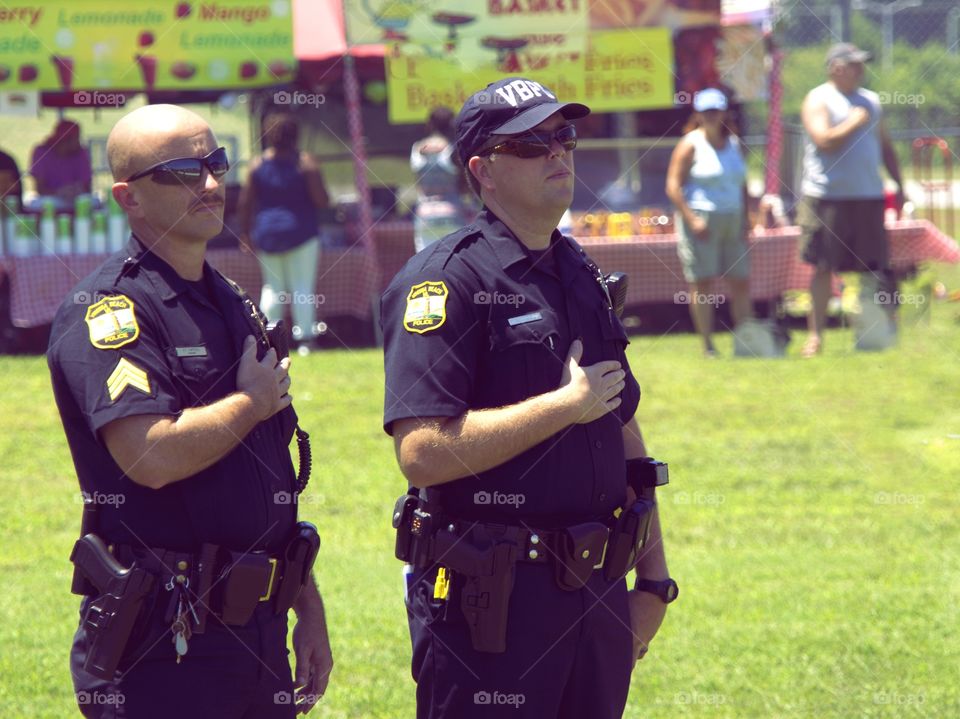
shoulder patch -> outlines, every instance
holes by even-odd
[[[135,315],[135,309],[133,301],[125,295],[114,295],[103,298],[86,309],[85,320],[88,326],[90,341],[93,346],[102,349],[115,349],[131,343],[137,339],[140,331]]]
[[[426,281],[412,286],[408,294],[403,321],[404,328],[409,332],[422,334],[437,329],[444,324],[446,317],[446,309],[445,305],[449,292],[444,282]]]
[[[127,387],[131,387],[147,395],[151,394],[149,378],[145,370],[126,358],[121,357],[116,367],[107,380],[107,388],[111,401],[115,402]]]

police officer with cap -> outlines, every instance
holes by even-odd
[[[205,262],[206,243],[222,230],[228,159],[207,123],[195,113],[170,104],[140,107],[120,120],[108,137],[107,153],[114,180],[112,193],[129,218],[132,234],[126,249],[112,256],[75,288],[54,319],[48,356],[54,391],[85,502],[82,536],[73,549],[74,592],[85,594],[71,655],[71,668],[79,707],[86,717],[290,717],[308,710],[325,691],[332,662],[322,601],[310,569],[320,540],[311,524],[297,522],[295,501],[306,477],[298,477],[288,450],[297,422],[290,395],[289,358],[278,359],[255,306],[241,290]],[[287,609],[295,609],[296,688],[287,657]]]
[[[624,355],[628,341],[601,273],[578,245],[555,228],[573,198],[576,131],[572,121],[590,113],[584,104],[560,102],[548,88],[529,79],[509,78],[489,85],[466,100],[456,122],[457,148],[469,182],[484,204],[475,222],[412,257],[381,297],[386,379],[384,429],[393,436],[399,465],[411,488],[394,510],[398,557],[408,562],[406,603],[410,622],[419,719],[506,716],[510,717],[604,719],[623,715],[632,667],[654,635],[678,589],[667,571],[653,491],[666,468],[648,457],[635,415],[641,392]],[[628,592],[624,575],[636,565],[638,589]]]

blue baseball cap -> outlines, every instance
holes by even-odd
[[[515,77],[510,77],[490,84],[467,99],[456,118],[456,147],[461,163],[465,166],[471,157],[494,135],[515,135],[529,131],[558,111],[566,119],[578,119],[590,113],[589,107],[579,103],[563,103],[547,88],[536,81]]]
[[[708,88],[695,94],[693,100],[693,109],[698,112],[704,112],[710,110],[717,110],[724,111],[728,109],[728,101],[726,96],[721,90],[714,88]]]

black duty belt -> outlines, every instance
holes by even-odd
[[[202,544],[199,553],[121,544],[109,547],[95,533],[85,533],[75,544],[70,556],[75,568],[72,590],[90,597],[81,624],[90,636],[91,647],[84,665],[85,670],[100,678],[111,680],[125,652],[134,627],[156,606],[173,634],[178,663],[187,652],[190,636],[206,631],[208,616],[213,613],[225,625],[241,626],[249,622],[257,608],[265,603],[276,614],[286,614],[309,576],[321,542],[316,528],[308,522],[299,522],[292,537],[280,554],[237,552],[209,543]]]

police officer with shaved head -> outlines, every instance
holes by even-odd
[[[623,715],[632,667],[655,634],[678,588],[667,572],[655,499],[655,486],[665,483],[666,466],[648,457],[635,415],[641,391],[624,355],[628,341],[602,273],[578,245],[555,228],[572,201],[577,120],[590,112],[585,105],[560,101],[546,86],[524,78],[509,78],[488,85],[467,100],[456,119],[456,147],[470,183],[484,205],[476,221],[414,256],[394,279],[381,299],[386,378],[384,428],[394,439],[397,459],[410,488],[395,505],[396,555],[408,565],[406,591],[419,719],[504,717],[604,719]],[[636,590],[628,591],[625,575],[636,567]]]
[[[296,519],[296,499],[308,476],[302,457],[299,476],[288,449],[294,435],[306,442],[291,404],[289,360],[265,328],[262,315],[244,292],[205,262],[206,243],[222,231],[228,157],[205,121],[194,113],[169,104],[142,107],[121,119],[108,137],[107,152],[114,179],[112,194],[129,218],[132,234],[125,250],[112,256],[75,288],[54,319],[48,355],[53,387],[85,502],[82,535],[73,548],[74,592],[84,596],[70,660],[79,709],[88,717],[160,717],[282,718],[309,709],[325,690],[332,664],[322,601],[310,570],[320,542],[314,526]],[[287,660],[287,613],[295,609],[296,683]]]

